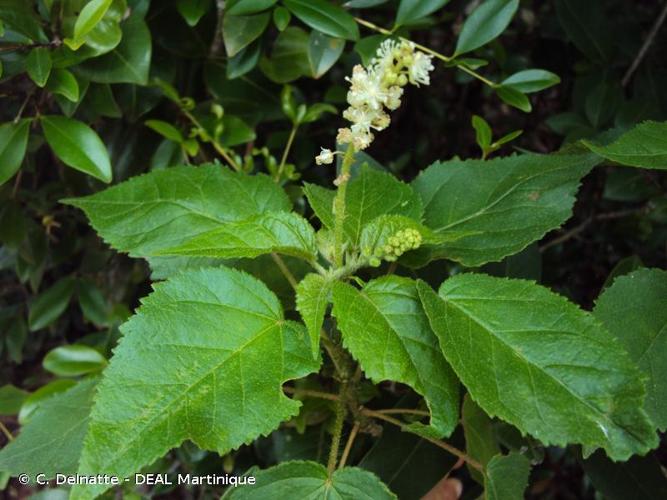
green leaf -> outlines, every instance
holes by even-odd
[[[233,57],[244,48],[260,37],[267,27],[270,20],[270,14],[266,13],[244,16],[235,16],[228,13],[224,16],[223,23],[223,40],[228,57]]]
[[[602,447],[613,460],[625,460],[633,454],[644,454],[658,444],[653,425],[642,408],[645,391],[641,373],[624,350],[595,318],[560,296],[530,281],[505,279],[475,274],[453,276],[442,284],[438,296],[427,286],[420,284],[419,291],[431,324],[439,339],[442,351],[473,399],[487,414],[501,418],[546,444],[562,446],[568,443],[579,443],[589,447]]]
[[[0,415],[7,416],[12,415],[16,415],[19,411],[23,402],[29,393],[12,385],[5,385],[0,388]]]
[[[91,84],[86,95],[86,104],[90,105],[92,111],[102,116],[114,118],[120,118],[122,113],[113,95],[113,93],[109,84]]]
[[[48,352],[43,361],[43,365],[44,369],[58,376],[65,377],[75,377],[101,371],[107,364],[106,358],[93,348],[83,345],[74,344],[57,347]]]
[[[442,356],[437,338],[431,330],[428,320],[421,305],[415,282],[407,278],[388,276],[371,281],[361,290],[337,281],[333,289],[333,314],[343,335],[343,344],[359,362],[366,375],[376,383],[389,380],[407,384],[424,397],[431,413],[430,428],[420,424],[410,424],[413,428],[421,430],[433,437],[449,436],[458,424],[459,387],[456,377]]]
[[[528,97],[523,93],[514,87],[501,85],[495,88],[496,93],[501,100],[507,104],[527,113],[532,110],[532,106]]]
[[[390,239],[400,232],[409,229],[416,231],[421,235],[421,243],[436,243],[439,239],[432,231],[413,219],[408,217],[397,215],[381,215],[374,219],[363,228],[359,242],[360,251],[363,256],[372,258],[374,257],[379,259],[386,254],[385,248],[389,243]]]
[[[330,36],[350,40],[357,40],[359,37],[359,31],[356,23],[353,17],[343,9],[325,0],[284,0],[285,6],[300,20],[312,28]]]
[[[24,119],[15,123],[11,122],[0,125],[0,186],[12,178],[19,169],[25,156],[27,145],[31,120]]]
[[[41,387],[29,395],[24,401],[22,405],[18,416],[18,420],[21,425],[26,425],[35,413],[41,406],[44,402],[49,400],[52,396],[66,391],[77,384],[74,380],[68,379],[57,379]]]
[[[93,82],[102,83],[132,83],[142,85],[147,85],[152,54],[152,44],[150,31],[142,17],[135,11],[129,18],[121,24],[122,40],[112,51],[100,57],[93,58],[78,67],[76,70]]]
[[[577,0],[556,0],[555,4],[558,20],[569,38],[574,44],[579,49],[590,59],[597,62],[609,61],[612,57],[613,43],[613,30],[604,12],[605,4],[600,0],[592,0],[584,2]]]
[[[410,186],[400,181],[393,175],[373,169],[365,165],[361,169],[360,174],[349,182],[346,194],[346,215],[344,227],[346,233],[354,245],[358,244],[363,227],[378,216],[386,214],[401,215],[420,221],[423,213],[423,208],[420,198]],[[322,223],[330,229],[334,229],[334,219],[332,210],[335,191],[312,184],[305,183],[304,191],[313,210]]]
[[[647,377],[647,392],[644,408],[660,430],[664,431],[667,427],[667,310],[664,303],[667,296],[667,272],[659,269],[640,269],[628,275],[616,278],[611,286],[604,291],[598,299],[593,313],[620,342]]]
[[[252,14],[266,10],[276,4],[278,0],[232,0],[227,2],[228,4],[228,12],[232,15],[245,15]]]
[[[279,300],[264,284],[247,274],[227,268],[210,268],[183,273],[154,286],[154,292],[144,299],[137,313],[121,327],[123,337],[100,383],[81,457],[79,474],[107,473],[125,477],[150,464],[186,440],[191,440],[202,449],[215,451],[221,455],[275,429],[283,421],[297,414],[301,403],[284,396],[281,385],[288,380],[302,377],[318,369],[320,364],[312,355],[310,342],[305,328],[300,324],[285,320]],[[105,486],[75,487],[71,497],[75,499],[91,498],[105,491]]]
[[[33,4],[24,0],[0,0],[0,19],[4,25],[25,36],[34,41],[41,42],[47,42],[48,40],[42,29],[40,20],[33,8]]]
[[[529,69],[515,73],[501,82],[501,85],[512,88],[523,93],[530,93],[540,91],[550,87],[556,85],[561,81],[558,75],[548,71],[539,69]]]
[[[196,26],[207,11],[208,11],[212,4],[211,0],[178,0],[176,5],[177,9],[188,25],[192,27]]]
[[[74,280],[68,277],[62,279],[50,288],[36,297],[30,304],[28,319],[30,331],[36,331],[44,328],[50,325],[58,319],[67,307],[74,290]]]
[[[314,230],[307,220],[298,214],[285,212],[265,213],[237,222],[228,222],[215,229],[205,232],[187,240],[182,244],[159,251],[155,255],[178,255],[198,257],[227,258],[247,257],[251,258],[268,253],[275,252],[302,258],[306,260],[313,260],[317,253]]]
[[[667,170],[667,122],[646,121],[636,126],[621,136],[615,141],[608,145],[601,145],[588,141],[581,141],[587,148],[606,159],[623,165],[644,168]]]
[[[491,459],[496,455],[501,453],[501,451],[493,431],[493,425],[492,421],[486,413],[471,399],[469,394],[466,394],[462,407],[462,422],[466,444],[466,453],[472,458],[476,460],[485,468]],[[481,484],[484,484],[484,477],[482,473],[473,467],[468,467],[470,473],[473,478]]]
[[[287,83],[296,79],[302,76],[311,74],[311,69],[309,59],[309,51],[310,39],[304,30],[296,27],[288,27],[277,36],[270,58],[263,57],[260,62],[260,67],[266,76],[275,83]]]
[[[53,115],[41,117],[41,123],[46,141],[60,160],[67,165],[75,169],[92,176],[106,183],[112,182],[112,172],[108,153],[106,147],[94,130],[82,122],[62,116]]]
[[[457,41],[455,52],[456,56],[472,51],[488,43],[497,37],[507,28],[518,8],[519,4],[519,0],[486,0],[478,7],[471,14],[464,23]]]
[[[291,18],[291,14],[289,10],[281,6],[277,6],[273,11],[273,20],[274,24],[279,31],[284,31],[288,26],[290,22]]]
[[[234,56],[228,59],[226,70],[227,79],[232,79],[240,77],[249,72],[256,67],[260,59],[262,48],[261,40],[256,40],[256,41],[245,47]]]
[[[394,26],[394,28],[417,21],[431,14],[445,5],[450,1],[448,0],[401,0],[398,9]]]
[[[205,165],[200,167],[177,167],[153,172],[130,180],[88,197],[64,200],[64,202],[83,209],[96,230],[113,248],[139,257],[154,256],[161,250],[179,245],[197,236],[229,224],[239,223],[262,214],[290,211],[291,206],[287,194],[266,175],[247,176],[217,165]]]
[[[476,132],[476,141],[478,145],[483,151],[490,146],[492,141],[492,131],[488,123],[481,117],[477,115],[473,115],[472,120],[472,125]]]
[[[93,30],[102,19],[111,5],[113,0],[90,0],[82,9],[76,21],[74,28],[74,37],[75,45],[74,49],[77,48],[84,43],[83,38]]]
[[[309,40],[308,57],[313,78],[319,78],[325,74],[336,62],[340,57],[343,51],[345,44],[345,40],[330,37],[314,29],[310,35]]]
[[[332,283],[319,275],[310,273],[298,285],[296,291],[296,307],[300,314],[311,338],[311,346],[315,355],[319,350],[320,334],[323,324],[327,308],[331,300]]]
[[[503,136],[493,143],[493,145],[497,146],[501,146],[510,142],[522,135],[523,131],[524,130],[517,130],[512,132],[511,132]]]
[[[76,472],[95,392],[97,382],[97,378],[89,378],[64,391],[51,396],[40,404],[32,416],[29,422],[24,425],[19,436],[0,451],[0,470],[8,471],[14,476],[24,472],[33,480],[37,474],[42,473],[48,478],[53,478],[57,473],[72,474]]]
[[[528,481],[531,465],[529,459],[519,453],[513,452],[508,455],[497,455],[490,460],[486,468],[485,487],[485,499],[490,500],[523,500],[525,497],[524,493],[528,485]]]
[[[259,471],[253,470],[252,474],[256,479],[256,485],[234,488],[228,488],[222,499],[227,500],[264,500],[269,498],[278,499],[320,499],[357,500],[362,499],[385,500],[396,499],[396,496],[373,474],[360,468],[346,467],[336,470],[330,478],[324,466],[316,462],[296,461],[289,461],[268,469]]]
[[[551,230],[558,227],[570,217],[580,179],[599,161],[592,155],[536,155],[532,154],[487,160],[452,161],[434,164],[419,175],[411,185],[423,200],[425,211],[424,224],[441,235],[462,234],[462,238],[440,245],[433,252],[435,257],[445,257],[462,263],[467,266],[476,266],[503,258],[519,251]]]
[[[54,69],[51,74],[46,84],[46,89],[53,93],[61,95],[72,102],[78,102],[80,96],[79,85],[76,79],[72,73],[65,69]]]
[[[166,138],[172,141],[181,144],[184,140],[183,135],[177,128],[170,124],[166,122],[159,120],[146,120],[145,125],[157,133]]]
[[[91,282],[82,280],[77,283],[77,293],[81,310],[85,319],[99,326],[108,326],[109,322],[110,307],[100,289]]]
[[[225,115],[223,118],[223,123],[224,129],[218,141],[225,147],[231,147],[252,142],[256,137],[255,131],[241,119],[235,116],[229,115]]]
[[[105,5],[97,0],[86,4],[80,13],[80,2],[66,2],[62,13],[63,19],[63,31],[66,36],[64,42],[67,47],[75,51],[85,44],[87,49],[83,54],[78,54],[73,57],[80,57],[84,59],[101,55],[109,52],[119,45],[123,34],[120,24],[127,11],[127,4],[125,0],[111,0],[102,14],[98,17],[99,13],[90,12],[95,15],[88,20],[95,21],[90,29],[78,37],[76,27],[80,24],[81,16],[86,8],[95,4],[99,7]]]
[[[52,62],[50,50],[45,47],[36,47],[31,50],[25,61],[27,73],[37,86],[44,87],[50,75],[52,67]]]

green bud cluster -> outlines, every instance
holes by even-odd
[[[377,267],[380,263],[380,260],[383,259],[389,262],[394,262],[407,251],[419,248],[423,240],[421,233],[417,230],[412,228],[408,228],[403,230],[398,231],[393,235],[389,237],[386,244],[375,251],[375,255],[370,260],[370,264]]]

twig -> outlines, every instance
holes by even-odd
[[[324,399],[334,401],[339,401],[339,396],[335,394],[305,389],[301,389],[290,387],[283,387],[283,391],[288,394],[299,396],[299,395],[313,397],[313,398]]]
[[[11,433],[4,424],[0,420],[0,429],[4,435],[5,435],[9,442],[13,441],[14,439],[13,435]]]
[[[622,86],[626,87],[630,81],[635,71],[641,63],[653,42],[662,25],[667,17],[667,1],[665,5],[652,27],[647,37],[636,56],[631,65],[626,72],[622,80]]]
[[[410,414],[422,416],[430,416],[429,412],[421,410],[411,409],[391,408],[393,409],[375,410],[378,412],[386,415],[391,414]]]
[[[281,256],[274,252],[272,252],[271,255],[272,258],[293,289],[296,290],[297,286],[298,286],[298,282],[285,263]]]
[[[290,151],[298,129],[298,125],[293,125],[284,150],[281,159],[275,180],[277,182],[279,182],[282,176],[283,171]]]
[[[347,390],[347,382],[343,381],[340,389],[339,398],[336,405],[336,409],[333,434],[327,467],[328,477],[331,478],[335,470],[338,459],[338,454],[342,435],[342,431],[347,411],[345,397]]]
[[[338,466],[339,469],[343,468],[345,465],[349,456],[352,446],[360,428],[360,423],[356,422],[353,427],[349,436]]]

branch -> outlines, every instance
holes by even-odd
[[[653,42],[662,25],[667,17],[667,2],[652,27],[647,37],[629,68],[622,79],[622,86],[626,87],[630,81],[635,71],[641,63]]]

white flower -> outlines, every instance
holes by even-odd
[[[336,139],[339,144],[346,144],[352,142],[353,138],[353,136],[352,131],[348,128],[339,128],[338,131],[337,137]]]
[[[415,52],[412,63],[409,67],[409,77],[410,83],[418,86],[421,84],[430,85],[430,78],[429,74],[434,68],[432,61],[432,57],[422,52]]]
[[[333,163],[334,157],[334,153],[330,150],[329,149],[321,148],[321,152],[320,153],[316,158],[316,164],[319,165],[325,164],[329,164]]]
[[[347,96],[348,102],[353,106],[363,106],[364,104],[375,110],[381,109],[387,98],[387,96],[382,84],[382,75],[373,71],[367,71],[360,65],[355,65],[352,78],[347,80],[351,82],[351,86]]]

